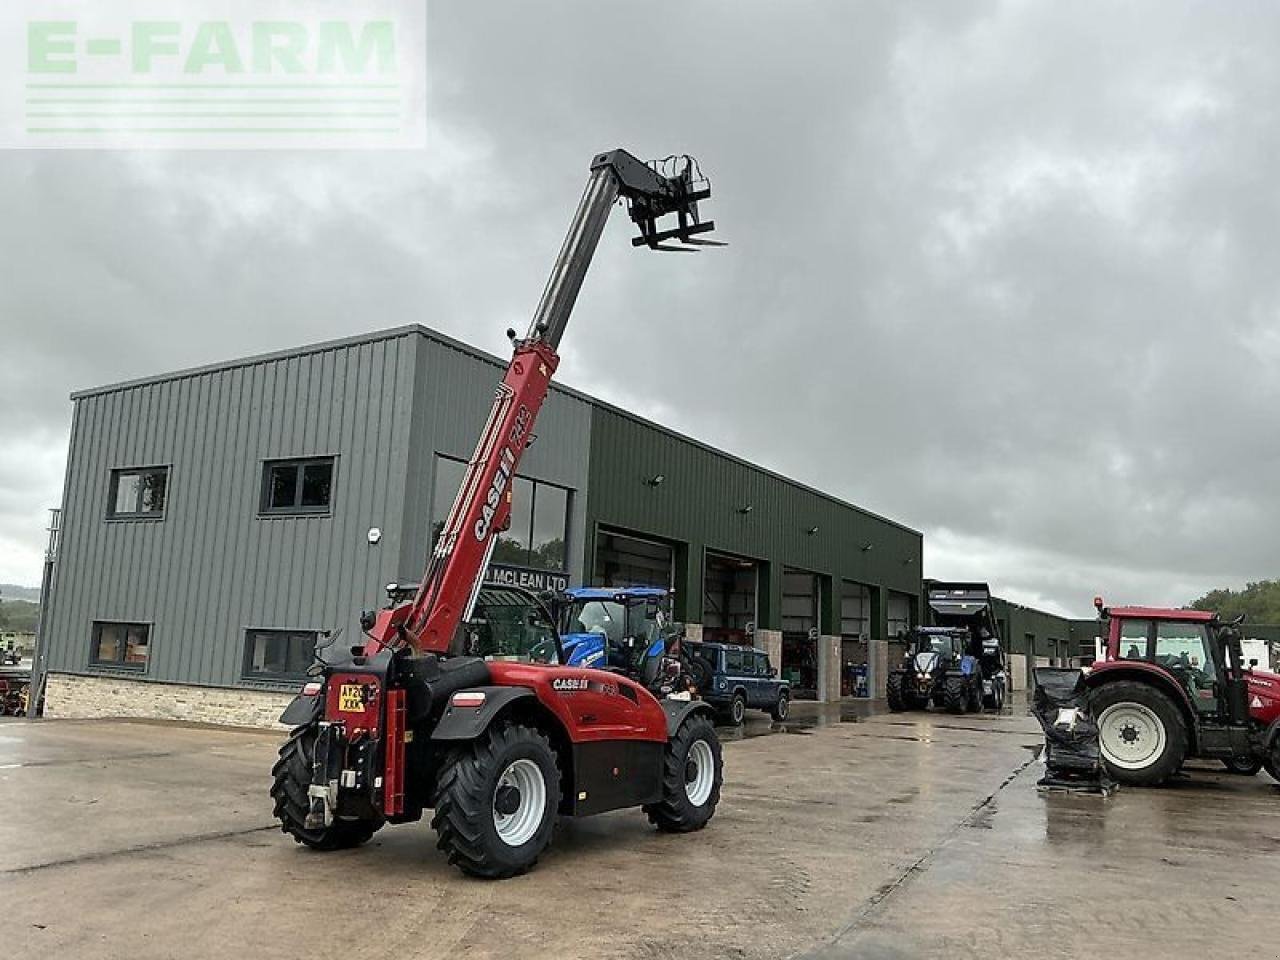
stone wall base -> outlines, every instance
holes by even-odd
[[[869,673],[868,678],[870,700],[885,700],[886,690],[889,667],[889,648],[887,642],[876,640],[870,640],[868,648]]]
[[[763,629],[757,628],[754,633],[754,646],[768,654],[771,667],[781,673],[782,661],[782,634],[780,630]]]
[[[108,676],[83,676],[50,672],[47,679],[44,713],[45,718],[76,719],[130,718],[172,720],[273,729],[284,729],[276,720],[293,697],[292,693],[175,684]]]
[[[841,679],[840,672],[842,656],[842,638],[837,635],[821,635],[818,641],[818,699],[822,702],[839,702],[841,698]]]

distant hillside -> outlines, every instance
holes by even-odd
[[[0,600],[22,600],[39,603],[40,595],[39,587],[25,587],[13,584],[0,583]]]
[[[0,632],[34,633],[40,606],[36,603],[23,600],[5,600],[0,602]]]

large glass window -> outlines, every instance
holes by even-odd
[[[109,498],[108,517],[112,519],[163,519],[167,489],[168,467],[139,468],[112,471]]]
[[[334,471],[334,457],[268,461],[264,465],[260,510],[261,514],[329,513],[331,505]]]
[[[530,603],[525,593],[487,586],[480,591],[472,617],[458,633],[450,652],[456,655],[477,656],[495,660],[512,660],[540,663],[557,663],[559,654],[556,631],[540,607]]]
[[[90,659],[93,665],[140,671],[145,670],[149,654],[149,625],[138,623],[110,622],[93,622]]]
[[[510,525],[507,529],[498,533],[492,556],[493,562],[525,566],[529,565],[530,540],[533,509],[534,485],[532,481],[521,477],[516,477],[511,487],[512,495]]]
[[[533,501],[532,532],[529,566],[549,570],[564,570],[567,566],[566,536],[569,501],[568,490],[547,484],[536,484]]]
[[[1215,683],[1217,672],[1210,651],[1207,632],[1203,624],[1182,622],[1157,621],[1154,660],[1175,675],[1187,690],[1198,710],[1205,712],[1215,712],[1217,705]]]
[[[517,476],[512,484],[511,519],[508,529],[498,533],[492,557],[492,562],[532,568],[559,571],[567,569],[566,541],[569,511],[569,491],[554,485]],[[466,463],[438,455],[436,461],[432,511],[432,546],[438,541],[466,472]]]
[[[247,679],[275,679],[288,680],[302,678],[313,662],[318,633],[311,631],[248,630],[246,636],[242,675]]]
[[[1138,660],[1147,658],[1147,650],[1150,621],[1143,619],[1126,619],[1121,621],[1120,630],[1119,658],[1124,659]]]

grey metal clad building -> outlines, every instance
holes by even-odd
[[[76,393],[63,507],[63,524],[42,648],[49,675],[45,709],[49,716],[164,716],[220,722],[268,723],[309,662],[318,631],[339,627],[354,633],[357,612],[380,603],[385,582],[419,578],[436,524],[446,514],[505,362],[416,325]],[[756,643],[811,695],[825,700],[858,692],[854,667],[875,660],[876,647],[919,614],[921,534],[571,391],[554,385],[514,488],[513,524],[496,546],[490,578],[529,585],[646,582],[675,587],[677,612],[692,631]]]

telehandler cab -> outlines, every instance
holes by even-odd
[[[439,848],[466,873],[489,878],[509,877],[530,868],[549,843],[557,815],[585,815],[640,805],[660,831],[687,832],[703,827],[716,811],[722,780],[721,753],[709,704],[693,699],[657,698],[642,685],[616,673],[566,665],[556,630],[545,609],[481,585],[498,533],[510,524],[512,482],[559,359],[556,350],[613,204],[622,197],[641,234],[632,243],[659,250],[692,250],[691,245],[721,245],[699,237],[715,227],[698,219],[697,203],[710,196],[710,185],[689,156],[647,164],[620,149],[594,157],[588,183],[531,324],[523,339],[508,331],[514,353],[428,566],[412,599],[360,617],[367,642],[323,663],[280,719],[294,728],[273,769],[274,811],[284,831],[314,850],[332,850],[362,844],[386,823],[417,821],[430,808]],[[659,230],[659,221],[670,214],[677,224]]]

